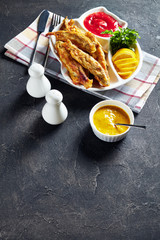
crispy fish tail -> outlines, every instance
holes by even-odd
[[[68,17],[65,17],[65,18],[62,23],[61,30],[72,30],[74,28],[73,23],[74,25],[74,20],[73,19],[69,20]]]

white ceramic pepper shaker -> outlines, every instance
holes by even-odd
[[[42,110],[42,116],[44,120],[48,123],[53,125],[57,125],[65,121],[68,115],[68,111],[66,107],[63,103],[63,101],[62,103],[63,97],[60,91],[53,89],[46,94],[46,101],[47,101]]]
[[[44,67],[41,65],[37,63],[33,63],[28,70],[30,77],[27,83],[26,87],[27,91],[32,97],[39,98],[44,97],[49,90],[51,89],[51,85],[49,81],[45,75],[44,74]]]

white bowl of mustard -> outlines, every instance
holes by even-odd
[[[91,110],[89,115],[89,119],[91,127],[95,135],[100,139],[107,142],[115,142],[120,140],[124,138],[129,131],[130,127],[115,125],[117,123],[133,124],[134,122],[134,116],[132,110],[125,104],[119,101],[115,100],[105,100],[96,104]]]

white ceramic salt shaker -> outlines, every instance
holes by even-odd
[[[42,116],[44,120],[48,123],[53,125],[57,125],[65,121],[68,115],[68,111],[66,107],[63,103],[63,101],[62,103],[63,97],[60,91],[53,89],[46,94],[46,101],[47,101],[42,110]]]
[[[44,74],[44,67],[41,65],[37,63],[33,63],[28,70],[30,77],[27,83],[26,87],[27,91],[32,97],[39,98],[44,97],[49,90],[51,89],[51,85],[49,81],[45,75]]]

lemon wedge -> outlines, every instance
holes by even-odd
[[[134,72],[130,71],[127,71],[129,72],[118,72],[118,73],[121,77],[125,79],[129,78],[132,74]]]
[[[137,60],[135,52],[127,48],[123,48],[121,49],[120,49],[113,55],[112,60],[114,65],[116,69],[118,74],[124,79],[126,79],[132,75],[132,74],[136,69],[138,64],[138,60]]]
[[[134,72],[136,68],[137,67],[123,67],[125,68],[120,68],[120,71],[123,72],[131,72],[129,71]]]
[[[115,66],[117,66],[117,67],[122,64],[130,64],[132,66],[137,66],[138,64],[138,60],[135,58],[124,58],[126,59],[122,59],[114,61]]]
[[[131,50],[127,48],[124,48],[120,49],[113,55],[112,60],[114,62],[117,60],[121,59],[130,58],[136,58],[136,54]]]
[[[131,63],[127,62],[129,63],[119,64],[116,66],[118,69],[130,67],[137,67],[138,63],[139,62],[133,62]]]

